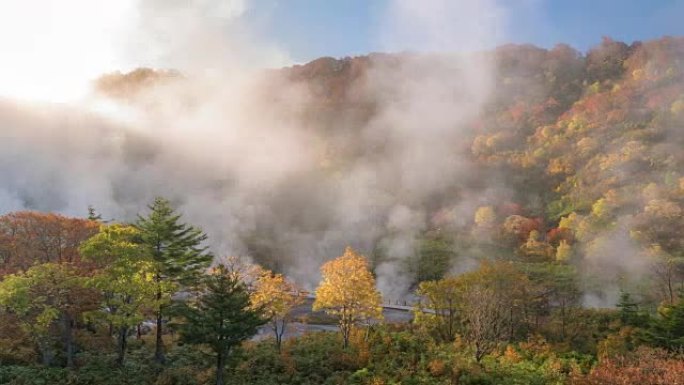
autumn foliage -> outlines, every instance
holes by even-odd
[[[338,319],[341,333],[286,334],[293,309],[306,306],[300,286],[284,275],[291,267],[276,224],[256,223],[254,233],[238,234],[253,260],[275,269],[239,268],[232,258],[213,260],[227,267],[226,280],[239,289],[239,308],[260,312],[257,323],[268,321],[274,340],[230,344],[234,384],[577,384],[681,384],[684,377],[681,352],[684,341],[684,167],[684,37],[671,37],[627,44],[607,38],[584,54],[562,43],[548,50],[528,45],[507,45],[486,53],[497,69],[492,78],[496,91],[471,121],[465,122],[456,143],[448,143],[472,172],[436,179],[444,188],[421,201],[406,204],[422,214],[389,230],[380,225],[375,243],[360,253],[348,247],[341,256],[324,264],[313,307]],[[207,358],[209,321],[223,320],[220,308],[231,308],[227,298],[218,294],[201,306],[190,301],[184,317],[173,311],[186,296],[198,302],[202,279],[211,259],[202,231],[179,222],[168,201],[160,201],[133,226],[27,211],[0,215],[0,383],[98,383],[109,380],[134,384],[208,383],[217,373]],[[401,68],[408,61],[421,60],[417,54],[375,55],[353,58],[325,58],[268,74],[285,77],[312,97],[295,110],[320,142],[323,172],[333,175],[346,168],[354,169],[383,149],[384,136],[369,146],[360,138],[369,133],[354,130],[374,122],[383,98],[368,80],[369,70]],[[104,76],[96,84],[99,92],[130,103],[159,88],[184,79],[178,73],[143,69]],[[402,277],[408,305],[415,304],[413,322],[398,325],[382,324],[381,298],[374,274],[386,274],[389,265]],[[180,324],[192,318],[198,326],[179,341]],[[304,221],[313,235],[328,228]],[[287,98],[270,87],[266,92],[270,98]],[[398,253],[395,239],[411,238]],[[433,70],[431,58],[424,58],[424,70]],[[158,364],[149,363],[156,346]],[[337,135],[337,128],[351,131],[351,135]],[[107,374],[88,378],[89,370]]]
[[[586,376],[579,376],[572,381],[572,385],[679,385],[684,384],[684,358],[661,350],[642,347],[635,352],[627,355],[604,359]]]
[[[0,274],[11,273],[27,269],[35,264],[44,263],[81,263],[78,251],[80,244],[98,231],[99,223],[90,220],[75,218],[70,218],[57,214],[26,211],[7,214],[0,217]]]
[[[252,307],[262,310],[274,333],[276,342],[276,346],[280,349],[287,325],[291,319],[291,314],[293,309],[304,302],[305,298],[303,290],[290,280],[281,274],[275,274],[269,270],[259,269],[258,273],[251,296]]]
[[[375,279],[370,271],[366,258],[356,253],[351,247],[347,247],[343,255],[331,261],[325,263],[321,268],[322,280],[316,291],[316,299],[313,306],[314,311],[319,310],[324,310],[329,314],[339,317],[340,328],[342,332],[345,346],[348,344],[351,331],[354,325],[364,322],[382,319],[381,304],[381,296],[375,285]]]

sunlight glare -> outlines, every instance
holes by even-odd
[[[0,73],[0,97],[53,102],[71,102],[84,97],[88,92],[91,81],[103,73],[127,68],[123,53],[127,28],[135,21],[135,0],[6,0],[0,2],[0,57],[2,69]]]

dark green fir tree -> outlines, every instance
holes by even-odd
[[[209,346],[215,355],[216,363],[216,385],[223,385],[226,362],[233,348],[256,333],[259,326],[263,325],[266,321],[260,309],[254,309],[251,305],[249,294],[245,286],[238,277],[223,266],[213,269],[211,274],[205,278],[202,293],[194,303],[184,305],[177,310],[184,320],[180,327],[181,339],[185,343]]]

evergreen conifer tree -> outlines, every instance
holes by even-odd
[[[259,326],[265,324],[268,320],[264,318],[262,309],[253,307],[246,288],[236,275],[223,266],[219,266],[208,276],[204,280],[204,285],[202,293],[193,304],[185,304],[177,310],[185,321],[181,326],[181,340],[187,343],[208,345],[213,351],[216,357],[216,385],[224,385],[224,371],[226,360],[230,353],[232,348],[255,334]]]
[[[651,323],[649,328],[646,333],[646,340],[654,345],[666,348],[675,351],[681,351],[684,347],[684,300],[680,300],[674,304],[662,306],[658,311],[658,317],[654,318]],[[684,294],[684,290],[680,292],[680,299]]]
[[[156,327],[155,361],[163,364],[165,360],[162,336],[165,311],[173,295],[182,290],[190,290],[198,284],[204,272],[209,266],[213,258],[203,244],[207,237],[200,229],[181,222],[181,215],[177,214],[166,199],[157,197],[149,208],[150,212],[147,217],[139,216],[136,225],[140,233],[142,243],[147,247],[154,265],[154,279],[157,284],[156,301]]]
[[[626,326],[641,327],[645,326],[647,321],[647,315],[640,311],[638,303],[632,299],[631,295],[627,292],[622,291],[620,295],[620,300],[616,306],[619,308],[620,317],[622,324]]]

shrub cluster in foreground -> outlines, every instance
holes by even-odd
[[[358,329],[351,335],[349,347],[342,348],[342,334],[329,332],[312,333],[284,341],[280,353],[272,340],[245,343],[232,357],[226,375],[227,383],[264,385],[279,384],[315,385],[322,384],[374,385],[503,384],[569,384],[578,385],[611,384],[681,384],[684,379],[684,359],[657,349],[643,346],[635,350],[607,356],[597,359],[592,355],[563,350],[538,337],[528,341],[504,346],[476,362],[470,348],[460,342],[438,343],[425,333],[409,325],[399,326],[374,326],[370,331]],[[77,355],[77,368],[73,369],[16,364],[0,366],[0,384],[26,385],[55,384],[83,385],[90,384],[160,385],[187,384],[212,384],[215,377],[214,363],[204,350],[175,342],[170,345],[167,363],[162,367],[150,359],[153,352],[153,341],[146,338],[132,344],[129,358],[123,366],[114,366],[115,352]]]

